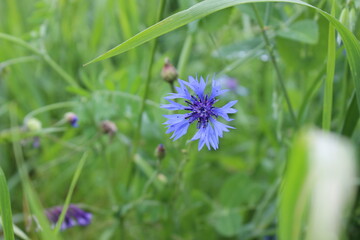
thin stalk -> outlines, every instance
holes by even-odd
[[[7,40],[23,47],[31,51],[37,55],[39,55],[49,66],[53,68],[53,70],[57,72],[68,84],[74,87],[78,87],[78,85],[73,77],[68,74],[64,69],[60,67],[60,65],[55,62],[49,55],[35,48],[29,44],[25,41],[21,39],[8,34],[2,33],[0,33],[0,39],[2,39]]]
[[[174,82],[170,82],[170,84],[169,82],[172,93],[175,93],[176,92]]]
[[[39,57],[37,56],[22,56],[24,57],[20,57],[16,58],[1,62],[0,65],[0,70],[5,67],[15,64],[29,62],[37,60],[39,60]]]
[[[28,173],[28,169],[26,164],[25,164],[23,152],[19,142],[17,138],[16,133],[12,133],[12,140],[14,155],[15,160],[21,181],[22,187],[25,193],[24,197],[29,203],[42,229],[39,233],[42,235],[42,239],[52,239],[56,240],[61,239],[51,230],[47,219],[44,213],[44,210],[37,195],[36,194],[31,185],[31,182]],[[9,106],[10,112],[10,123],[13,129],[16,125],[16,117],[13,112],[16,112],[16,105],[12,104]]]
[[[138,126],[135,133],[134,141],[134,145],[131,156],[130,167],[129,165],[130,170],[126,185],[127,190],[131,184],[132,179],[135,173],[134,160],[139,144],[140,140],[140,135],[142,126],[142,122],[143,114],[145,110],[146,102],[149,92],[151,80],[152,71],[154,60],[156,50],[158,41],[156,39],[151,42],[150,56],[145,83],[145,89],[143,97],[141,103],[140,107],[140,111],[137,123]],[[164,11],[165,5],[166,0],[160,0],[160,5],[159,10],[157,14],[156,22],[160,21],[162,17]]]
[[[326,76],[325,87],[323,107],[322,126],[323,130],[329,131],[331,126],[332,100],[333,102],[333,84],[335,68],[336,49],[335,36],[335,31],[334,26],[330,23],[329,22],[328,44],[328,52]],[[331,13],[334,17],[335,13],[335,1],[332,1],[332,8]]]
[[[48,111],[57,109],[62,108],[66,108],[71,107],[75,105],[75,102],[69,101],[67,102],[61,102],[44,106],[45,107],[41,107],[29,113],[25,116],[24,121],[25,122],[36,115],[40,113],[46,112]]]
[[[56,235],[57,234],[58,234],[60,230],[62,224],[65,218],[68,208],[70,204],[73,193],[76,185],[78,181],[80,175],[85,164],[88,154],[88,152],[85,152],[79,162],[71,182],[68,193],[65,200],[62,211],[57,222],[54,230]]]
[[[193,33],[189,30],[186,38],[179,58],[178,67],[178,73],[180,78],[182,78],[184,73],[185,66],[188,61],[190,54],[193,41]]]
[[[269,53],[270,57],[270,59],[275,69],[280,86],[286,101],[291,117],[296,128],[298,127],[297,119],[294,111],[287,91],[280,71],[277,63],[276,60],[272,46],[268,37],[265,30],[265,27],[257,9],[255,5],[253,4],[252,3],[252,7],[254,11],[259,27],[260,25],[262,35],[266,45],[266,47]]]

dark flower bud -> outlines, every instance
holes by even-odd
[[[67,112],[64,116],[64,118],[66,121],[67,122],[73,127],[78,127],[78,118],[76,114],[72,112]]]
[[[156,147],[155,152],[155,156],[160,160],[161,160],[165,157],[166,153],[166,150],[163,144],[160,144]]]
[[[102,122],[101,125],[102,132],[105,134],[107,134],[111,136],[114,136],[115,135],[117,131],[117,127],[114,122],[107,120],[106,120]]]
[[[171,83],[177,80],[178,76],[178,73],[176,69],[170,62],[168,58],[166,58],[165,61],[165,63],[162,69],[161,73],[161,77],[166,81],[170,83]]]

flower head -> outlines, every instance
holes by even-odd
[[[63,230],[76,226],[85,226],[90,224],[92,219],[92,214],[88,212],[86,212],[78,207],[72,204],[70,204],[65,216],[64,221],[63,221],[61,226],[61,230]],[[52,224],[54,226],[55,226],[59,218],[63,208],[61,206],[57,206],[46,210],[46,213],[47,217]]]
[[[198,130],[191,140],[199,140],[198,150],[200,150],[206,143],[206,145],[210,151],[210,148],[217,149],[219,142],[219,138],[223,137],[223,132],[228,132],[231,127],[220,122],[217,120],[220,116],[227,121],[232,121],[233,119],[229,118],[228,114],[237,112],[232,107],[237,101],[232,101],[221,107],[215,107],[214,104],[219,100],[216,98],[228,90],[223,90],[215,80],[212,81],[212,89],[210,94],[205,94],[205,90],[207,83],[201,76],[200,81],[196,78],[190,76],[188,82],[179,79],[180,87],[176,87],[177,92],[171,94],[165,98],[170,104],[163,105],[160,107],[170,110],[184,110],[188,112],[183,114],[163,115],[168,119],[164,124],[168,125],[168,129],[166,133],[174,132],[171,137],[175,140],[184,135],[187,131],[191,123],[196,122],[196,126]],[[172,100],[172,99],[181,98],[185,99],[185,106]],[[193,90],[191,94],[189,90]]]
[[[155,152],[155,156],[160,160],[161,160],[165,157],[166,153],[166,150],[163,144],[160,144],[156,147]]]
[[[64,116],[65,120],[73,127],[75,128],[78,127],[78,117],[75,113],[71,112],[67,112]]]
[[[105,120],[101,122],[101,129],[104,134],[108,134],[109,136],[113,136],[115,135],[117,131],[117,127],[115,123],[111,121],[107,120]]]
[[[177,79],[178,75],[178,73],[175,67],[171,64],[169,59],[167,57],[165,60],[165,63],[162,69],[161,74],[162,78],[167,82],[171,83],[175,81]]]
[[[42,123],[37,119],[35,118],[31,118],[27,120],[26,119],[25,125],[26,129],[30,131],[37,132],[35,131],[40,131],[42,127]]]

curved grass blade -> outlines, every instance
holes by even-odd
[[[294,3],[312,8],[318,11],[325,16],[328,20],[334,24],[336,29],[340,32],[339,28],[345,28],[343,25],[330,15],[322,10],[305,2],[297,0],[205,0],[193,6],[186,10],[177,13],[153,25],[105,53],[87,63],[85,65],[106,59],[120,54],[162,35],[203,17],[226,8],[242,4],[249,3],[272,2]],[[339,33],[342,35],[345,33]]]
[[[0,168],[0,211],[2,222],[3,229],[4,233],[4,236],[6,240],[12,240],[14,239],[14,235],[12,217],[10,198],[10,197],[6,180],[5,175],[1,167]]]
[[[360,115],[358,105],[356,100],[355,91],[352,95],[350,104],[347,110],[346,115],[343,126],[341,132],[342,135],[349,137],[351,137],[354,131],[358,121]]]
[[[360,68],[358,67],[360,64],[360,44],[355,35],[335,18],[328,13],[314,6],[299,0],[205,0],[193,6],[186,10],[177,13],[161,21],[139,33],[131,38],[105,53],[94,59],[85,65],[103,60],[120,54],[167,33],[195,20],[199,19],[208,15],[226,8],[242,4],[249,3],[272,2],[292,3],[312,8],[321,14],[331,23],[341,36],[346,50],[347,57],[355,84],[356,87],[358,107],[360,107]]]
[[[69,206],[71,201],[72,195],[73,193],[78,180],[86,161],[88,154],[88,152],[85,152],[79,162],[71,182],[70,187],[63,206],[62,211],[60,215],[54,230],[56,234],[59,233],[60,230]]]

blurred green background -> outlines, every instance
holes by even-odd
[[[298,122],[296,128],[288,109],[255,14],[251,5],[245,4],[219,11],[158,38],[150,74],[151,81],[144,112],[141,107],[152,55],[150,42],[113,58],[83,67],[87,62],[157,22],[160,0],[97,0],[0,0],[0,164],[6,175],[10,193],[14,222],[32,239],[39,239],[39,233],[26,220],[29,215],[29,202],[23,190],[14,152],[14,130],[18,134],[15,139],[21,147],[31,182],[44,208],[63,204],[79,160],[86,150],[89,154],[71,200],[94,214],[93,223],[85,228],[77,227],[61,232],[64,239],[263,239],[276,235],[278,201],[277,193],[285,168],[294,134],[302,126],[321,126],[324,82],[327,59],[328,21],[313,10],[293,4],[275,3],[259,3],[255,5],[263,22]],[[235,120],[230,124],[237,128],[225,134],[217,151],[197,150],[197,142],[188,143],[195,130],[175,142],[170,140],[163,123],[168,112],[160,108],[171,88],[161,77],[160,73],[167,56],[178,69],[180,79],[186,80],[188,76],[203,76],[220,80],[226,88],[234,78],[236,86],[226,94],[221,102],[237,99]],[[331,130],[340,134],[354,86],[343,46],[337,43]],[[195,0],[167,0],[162,14],[164,18],[200,2]],[[351,239],[359,238],[359,208],[354,209],[346,235]],[[35,134],[24,131],[26,116],[36,118],[42,122],[42,129]],[[342,0],[335,3],[337,19],[342,9],[349,7],[359,12],[359,2]],[[118,132],[112,137],[102,133],[100,123],[105,120],[114,121]],[[75,112],[79,119],[79,128],[73,128],[62,120],[66,112]],[[157,144],[165,144],[166,157],[159,162],[154,154]],[[331,1],[306,1],[328,12],[331,8]],[[347,25],[359,37],[359,18],[357,14]],[[359,131],[358,127],[349,134],[355,144],[359,144]],[[35,135],[40,138],[40,147],[34,148],[33,143]],[[139,116],[142,112],[141,129],[139,129]]]

